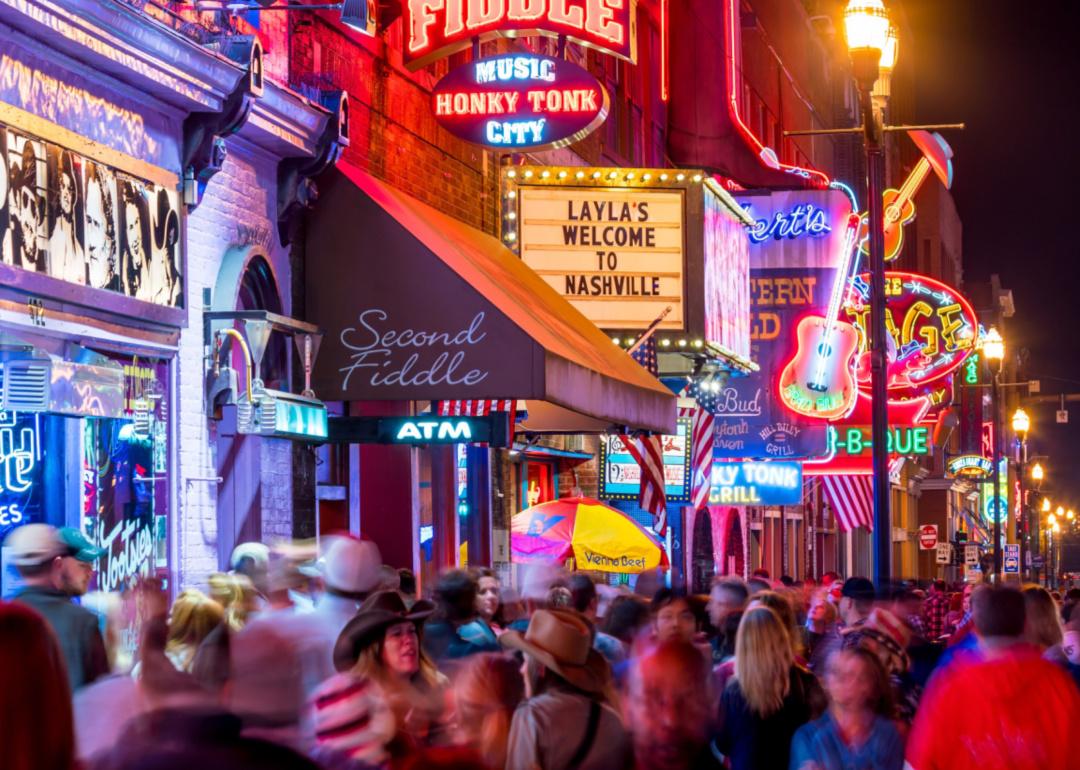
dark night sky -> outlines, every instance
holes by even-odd
[[[1080,392],[1080,304],[1077,232],[1080,227],[1080,114],[1077,85],[1080,80],[1080,55],[1075,44],[1080,15],[1080,3],[1075,0],[904,0],[915,43],[899,53],[917,56],[917,119],[921,122],[965,122],[968,129],[945,135],[955,151],[953,190],[963,224],[965,280],[981,281],[998,272],[1004,287],[1013,291],[1017,314],[1008,322],[1007,345],[1030,350],[1029,377],[1041,380],[1043,393]],[[1055,425],[1054,405],[1042,405],[1032,412],[1031,452],[1051,455],[1048,479],[1061,502],[1080,508],[1080,403],[1073,403],[1068,426]]]

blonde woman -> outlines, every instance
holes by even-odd
[[[493,768],[502,768],[506,765],[508,740],[513,713],[525,696],[525,683],[517,660],[505,654],[493,653],[482,653],[468,657],[454,676],[453,691],[456,714],[455,727],[456,743],[477,748],[487,765]]]
[[[257,609],[258,595],[252,581],[245,575],[229,573],[212,573],[208,579],[209,597],[224,608],[226,625],[229,631],[239,631],[244,627],[249,616]]]
[[[359,679],[373,680],[383,691],[395,718],[397,734],[390,748],[392,756],[402,756],[420,747],[442,741],[446,712],[444,698],[447,681],[423,651],[420,636],[422,624],[433,612],[432,604],[423,600],[416,602],[410,610],[396,591],[380,591],[368,597],[352,620],[344,628],[335,645],[334,665],[339,672],[349,672]]]
[[[732,770],[752,770],[756,768],[788,768],[791,740],[797,728],[822,714],[826,705],[824,694],[814,675],[796,663],[789,630],[779,615],[768,606],[751,606],[743,615],[736,637],[735,676],[728,683],[721,698],[719,713],[720,727],[715,743],[717,749],[729,759]]]
[[[1064,633],[1057,604],[1047,590],[1041,586],[1031,585],[1023,590],[1025,609],[1025,617],[1024,640],[1037,647],[1044,657],[1064,665],[1067,660],[1062,647]]]
[[[204,593],[196,589],[187,589],[178,596],[171,609],[168,624],[168,633],[165,648],[165,655],[177,670],[190,673],[197,649],[213,630],[223,622],[225,614],[223,607]]]

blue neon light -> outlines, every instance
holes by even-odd
[[[788,212],[779,211],[774,213],[771,219],[758,219],[748,235],[752,244],[762,244],[770,239],[780,240],[785,238],[792,239],[805,236],[818,237],[828,235],[832,230],[826,210],[808,203],[797,205]],[[749,209],[749,205],[744,204],[744,208]]]

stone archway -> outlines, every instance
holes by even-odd
[[[691,557],[691,564],[690,585],[692,593],[707,593],[710,589],[715,572],[711,515],[707,508],[696,511],[693,528],[693,549]]]

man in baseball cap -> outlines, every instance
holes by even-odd
[[[35,523],[19,527],[10,533],[4,543],[5,560],[14,565],[24,584],[14,598],[38,611],[52,627],[58,638],[65,658],[70,683],[73,691],[108,673],[108,660],[96,616],[88,610],[73,603],[71,599],[86,593],[95,562],[106,552],[94,545],[77,530],[72,528],[56,528],[46,524]]]

